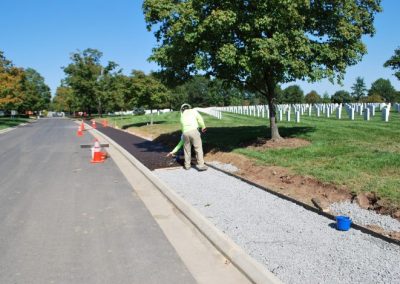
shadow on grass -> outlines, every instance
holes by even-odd
[[[148,122],[137,122],[139,123],[135,123],[122,125],[122,129],[126,129],[132,127],[139,127],[151,124]],[[167,122],[165,121],[155,121],[154,120],[153,125],[159,124],[163,124]]]
[[[270,139],[270,128],[265,126],[244,126],[240,127],[216,127],[208,128],[206,133],[201,133],[204,153],[217,151],[230,152],[237,148],[245,147],[246,145],[250,145],[257,141],[258,138],[265,138]],[[314,132],[316,128],[310,127],[280,127],[279,129],[280,135],[284,138],[292,138],[304,134]],[[153,141],[165,145],[172,150],[180,141],[181,133],[179,130],[174,132],[161,135]]]

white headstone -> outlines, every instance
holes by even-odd
[[[342,108],[340,105],[336,110],[336,117],[337,119],[341,119]]]
[[[389,122],[389,116],[390,112],[388,108],[386,106],[382,111],[382,118],[385,122]]]
[[[370,109],[369,108],[365,108],[364,113],[364,120],[365,120],[369,121],[370,119]]]
[[[295,122],[298,123],[300,122],[300,111],[296,111],[296,118]]]
[[[350,120],[354,120],[355,118],[355,109],[354,108],[350,108],[350,111],[349,116]]]

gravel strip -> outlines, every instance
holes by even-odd
[[[331,204],[330,211],[335,215],[345,215],[350,217],[354,223],[361,225],[377,225],[387,231],[393,231],[400,232],[400,222],[395,219],[390,217],[391,216],[380,215],[373,211],[360,208],[357,204],[346,201],[347,202],[335,203]]]
[[[277,197],[228,175],[210,168],[204,172],[199,172],[193,169],[187,170],[180,169],[158,170],[153,172],[181,196],[247,252],[286,283],[399,283],[400,275],[400,247],[389,243],[352,229],[346,232],[336,230],[333,221],[324,217],[309,211],[295,204]]]
[[[221,163],[217,161],[213,161],[211,162],[206,162],[211,165],[212,165],[217,168],[223,170],[227,172],[233,173],[238,171],[238,168],[235,166],[231,164],[229,164]]]

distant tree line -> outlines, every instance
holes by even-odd
[[[177,110],[185,102],[199,107],[214,106],[268,104],[266,97],[258,92],[254,92],[236,87],[221,80],[200,75],[196,75],[179,85],[165,85],[159,73],[146,74],[139,70],[134,70],[128,75],[124,75],[115,62],[109,61],[104,67],[100,61],[103,53],[95,49],[73,52],[70,57],[71,62],[63,68],[65,75],[51,102],[50,88],[46,85],[42,76],[34,69],[17,67],[0,52],[0,110],[16,110],[20,113],[31,111],[36,112],[49,109],[71,113],[81,111],[91,114],[96,113],[101,115],[105,113],[138,108],[157,109],[169,108]],[[350,90],[340,90],[330,95],[328,93],[320,94],[316,91],[305,94],[298,85],[292,85],[283,89],[278,84],[275,89],[276,103],[319,103],[376,102],[400,102],[400,93],[394,88],[389,80],[381,78],[372,83],[371,88],[367,88],[363,78],[358,77]],[[383,65],[397,71],[394,75],[400,79],[400,49],[397,48],[395,54]]]
[[[23,114],[27,112],[38,112],[42,110],[48,109],[51,99],[51,95],[50,88],[45,83],[44,79],[37,71],[32,68],[23,69],[23,68],[14,66],[11,60],[7,59],[2,51],[0,51],[0,110],[8,112],[15,110]]]
[[[104,67],[100,62],[102,54],[99,50],[89,49],[72,53],[70,57],[71,63],[67,66],[62,68],[66,76],[61,82],[55,93],[52,106],[54,110],[72,113],[80,111],[85,112],[89,115],[96,113],[100,115],[106,113],[124,110],[131,110],[136,108],[157,109],[169,108],[174,109],[179,109],[180,105],[186,102],[195,106],[220,106],[236,104],[240,104],[245,100],[250,98],[250,94],[245,94],[236,88],[224,85],[221,80],[207,78],[199,75],[181,85],[172,87],[164,85],[159,78],[159,74],[155,73],[146,74],[139,70],[133,70],[130,75],[124,75],[115,62],[108,62]]]
[[[400,92],[396,90],[388,79],[379,78],[371,84],[371,86],[368,90],[362,77],[357,77],[355,83],[351,86],[351,91],[343,90],[339,90],[330,96],[328,93],[324,93],[322,96],[314,90],[304,95],[303,90],[297,85],[292,85],[282,90],[279,88],[277,92],[277,102],[280,103],[344,103],[359,102],[363,103],[374,102],[400,102]]]

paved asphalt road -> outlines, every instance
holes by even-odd
[[[82,137],[76,137],[77,125],[68,119],[44,119],[0,135],[0,283],[194,283],[193,278],[143,204],[132,192],[131,187],[111,159],[102,164],[90,164],[90,149],[80,149],[80,143],[92,143],[92,137],[86,134]]]

